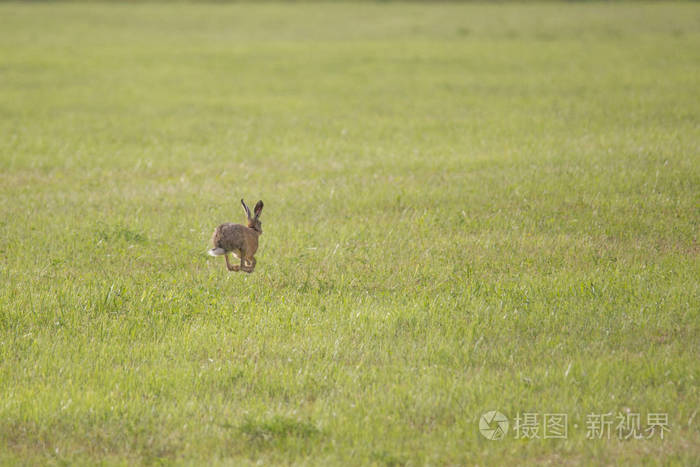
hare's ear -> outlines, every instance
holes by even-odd
[[[262,200],[259,200],[256,205],[254,209],[255,218],[257,219],[260,215],[264,206]]]
[[[241,199],[241,203],[246,213],[248,219],[252,218],[251,217],[250,211],[248,207],[245,203],[243,199]]]

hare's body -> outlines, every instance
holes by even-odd
[[[218,226],[215,230],[212,237],[213,249],[209,250],[209,255],[216,256],[224,255],[226,260],[226,266],[229,271],[238,271],[253,272],[256,264],[256,260],[254,256],[257,251],[259,237],[262,233],[261,224],[259,218],[263,205],[262,200],[257,203],[255,209],[255,217],[251,217],[248,209],[243,200],[241,200],[248,217],[248,225],[225,223]],[[230,265],[228,253],[232,253],[236,258],[240,259],[240,265]]]

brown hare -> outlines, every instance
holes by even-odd
[[[212,256],[225,256],[227,269],[230,271],[243,271],[249,273],[253,272],[256,264],[256,260],[254,256],[258,248],[259,237],[262,233],[261,223],[259,217],[264,206],[262,200],[258,201],[254,209],[254,216],[252,217],[249,209],[243,199],[240,199],[247,216],[247,226],[230,223],[226,223],[222,224],[216,228],[212,236],[213,248],[207,252]],[[229,253],[232,253],[237,259],[240,258],[240,265],[232,265],[229,261]]]

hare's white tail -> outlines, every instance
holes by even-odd
[[[207,251],[210,256],[218,256],[223,255],[225,254],[225,250],[222,248],[215,248]]]

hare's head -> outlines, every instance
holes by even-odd
[[[243,199],[240,200],[246,213],[247,219],[247,226],[262,235],[262,230],[261,223],[259,217],[262,211],[264,205],[262,200],[258,201],[254,209],[254,214],[252,217],[249,209],[245,203]]]

